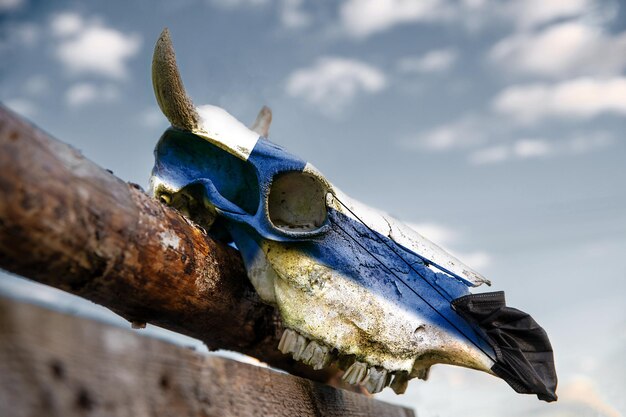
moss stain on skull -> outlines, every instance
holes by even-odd
[[[361,361],[385,367],[385,369],[411,371],[417,348],[412,338],[402,335],[411,335],[416,327],[403,325],[402,320],[388,320],[394,317],[393,311],[394,306],[376,299],[377,296],[335,271],[302,254],[297,248],[274,242],[265,241],[263,245],[263,250],[270,264],[274,266],[277,277],[275,281],[275,303],[281,312],[285,326],[296,329],[305,336],[336,348],[344,355],[350,355]]]
[[[380,295],[372,293],[338,272],[321,264],[316,260],[303,254],[298,245],[269,241],[263,241],[258,261],[250,267],[248,273],[252,283],[263,300],[278,307],[286,327],[296,330],[308,339],[316,341],[339,353],[338,362],[344,364],[344,368],[357,361],[384,368],[391,372],[405,372],[411,377],[426,378],[431,364],[445,363],[485,370],[485,365],[467,350],[467,346],[454,340],[412,313],[403,310]],[[191,188],[177,190],[169,189],[163,184],[157,184],[153,189],[156,197],[207,229],[212,225],[217,215],[214,207]],[[164,245],[175,248],[181,242],[174,242],[164,236]],[[327,202],[333,203],[332,195],[328,194]]]
[[[351,279],[307,256],[297,246],[265,240],[262,245],[262,251],[266,257],[266,261],[272,268],[273,296],[271,301],[280,310],[285,326],[296,330],[304,336],[338,350],[341,356],[349,359],[346,363],[355,360],[384,368],[391,372],[404,371],[415,377],[426,377],[428,368],[435,363],[445,363],[480,369],[484,369],[484,364],[477,360],[464,343],[449,336],[436,327],[427,323],[420,316],[400,308],[379,295],[365,289]]]

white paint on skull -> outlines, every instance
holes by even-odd
[[[478,286],[484,283],[491,285],[489,280],[440,247],[409,227],[392,217],[385,217],[391,227],[391,232],[389,237],[397,243],[417,253],[430,261],[468,281],[474,286]]]
[[[150,177],[148,187],[147,194],[153,197],[156,197],[156,191],[160,189],[170,189],[171,187],[157,176],[152,173]]]
[[[332,198],[327,202],[332,208],[357,221],[361,221],[372,230],[382,235],[390,238],[395,242],[420,256],[469,282],[474,286],[478,286],[484,283],[491,284],[489,280],[473,269],[431,241],[400,221],[387,214],[374,209],[348,196],[333,186],[333,192],[336,198]]]
[[[159,236],[161,240],[162,245],[166,248],[170,248],[176,250],[178,250],[180,242],[180,238],[175,234],[171,231],[167,230],[160,233],[159,232]]]
[[[294,329],[309,340],[337,349],[344,355],[352,355],[371,366],[379,366],[391,372],[405,371],[413,378],[435,363],[448,363],[488,371],[493,364],[490,358],[467,341],[429,322],[417,312],[395,302],[394,286],[386,286],[381,282],[377,288],[364,288],[349,277],[323,265],[317,260],[296,249],[280,243],[267,240],[261,244],[259,252],[247,267],[249,277],[258,294],[265,302],[277,306],[286,327]],[[312,165],[308,164],[303,171],[320,179],[327,187],[327,206],[357,221],[361,221],[371,229],[476,285],[489,281],[439,247],[397,220],[352,199],[334,187]],[[200,127],[192,132],[243,160],[247,160],[259,139],[258,134],[250,130],[221,108],[213,106],[203,106],[198,108],[201,119]],[[170,232],[162,232],[160,236],[164,247],[178,248],[181,240]],[[168,191],[172,188],[153,177],[150,186],[152,193],[162,188]]]
[[[253,131],[223,109],[219,107],[210,105],[203,105],[196,108],[200,118],[200,122],[198,128],[194,129],[193,133],[205,139],[228,152],[244,160],[247,160],[259,139],[259,134]]]
[[[394,288],[382,282],[375,288],[365,288],[339,272],[320,264],[317,260],[296,249],[287,247],[278,242],[266,241],[261,244],[268,264],[272,265],[274,274],[265,284],[274,283],[274,303],[279,308],[285,326],[294,329],[307,338],[338,349],[343,355],[352,355],[372,366],[380,366],[389,371],[412,371],[427,368],[434,363],[448,363],[477,369],[488,372],[493,363],[486,355],[466,340],[430,323],[416,311],[407,308],[392,301]]]
[[[275,305],[276,301],[274,288],[276,276],[275,270],[270,266],[265,255],[260,248],[256,255],[250,263],[246,265],[247,273],[250,280],[259,295],[264,302]]]

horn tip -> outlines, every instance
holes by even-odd
[[[164,27],[159,36],[157,41],[157,45],[162,43],[171,44],[171,37],[170,32],[168,27]]]
[[[257,118],[251,127],[251,131],[252,130],[256,132],[261,136],[267,138],[269,134],[269,130],[272,120],[272,111],[268,106],[264,105],[259,112]]]
[[[169,57],[175,57],[175,55],[169,30],[166,26],[162,31],[156,42],[154,52],[153,61],[160,59],[166,59]]]
[[[152,78],[154,91],[157,102],[162,111],[173,126],[186,130],[194,130],[198,125],[199,117],[192,102],[186,94],[177,66],[176,57],[169,30],[166,26],[162,31],[155,45],[152,66]]]

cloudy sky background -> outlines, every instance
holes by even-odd
[[[168,124],[155,105],[148,72],[153,44],[164,26],[170,27],[186,87],[197,104],[217,104],[249,124],[264,103],[275,111],[270,138],[311,162],[348,194],[399,217],[492,279],[495,290],[506,290],[508,303],[531,313],[547,330],[553,342],[560,380],[558,404],[545,404],[532,397],[515,394],[503,381],[474,371],[442,366],[434,367],[429,382],[413,381],[404,397],[386,390],[378,397],[414,407],[420,416],[622,416],[626,411],[626,269],[623,262],[626,245],[626,3],[615,0],[522,0],[511,2],[484,0],[354,0],[309,2],[301,0],[207,0],[103,2],[0,0],[0,101],[125,180],[146,185],[153,160],[152,148]],[[0,278],[0,292],[115,323],[129,325],[100,307],[5,274]],[[172,334],[149,327],[147,333],[177,339]]]

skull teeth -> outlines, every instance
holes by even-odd
[[[384,368],[370,367],[369,370],[369,374],[367,380],[364,384],[364,387],[372,394],[380,392],[384,389],[387,384],[387,379],[388,372]]]
[[[305,337],[293,330],[289,329],[285,329],[277,348],[284,354],[291,354],[294,359],[302,362],[311,366],[316,370],[322,369],[330,363],[330,353],[328,347],[321,345],[314,341],[310,341]]]
[[[354,362],[346,371],[342,377],[344,381],[350,384],[359,384],[364,382],[369,375],[368,368],[366,364],[361,362]]]
[[[398,372],[394,377],[392,382],[390,386],[396,394],[402,394],[406,391],[408,384],[409,377],[407,372]]]
[[[347,368],[341,379],[350,384],[359,384],[372,394],[380,392],[386,387],[390,385],[393,390],[397,393],[403,393],[406,389],[408,382],[408,373],[404,372],[400,372],[393,374],[383,368],[375,366],[370,366],[366,363],[355,361]],[[294,359],[311,366],[316,370],[322,369],[330,364],[331,360],[334,356],[328,347],[315,341],[310,341],[306,337],[291,329],[285,329],[278,345],[278,349],[284,354],[291,354]]]
[[[294,348],[292,352],[294,360],[301,360],[301,357],[305,350],[307,346],[307,339],[300,335],[299,334],[294,345]]]
[[[430,370],[430,367],[425,367],[427,368],[422,368],[417,371],[414,370],[412,374],[413,376],[425,381],[428,379]]]
[[[306,348],[303,357],[303,362],[308,364],[312,366],[316,370],[322,369],[329,364],[330,360],[330,356],[329,351],[327,347],[319,344],[314,341],[311,341]]]
[[[278,349],[284,354],[287,354],[291,352],[291,347],[295,344],[295,340],[297,333],[290,329],[285,329],[283,333],[280,341],[278,345]]]

